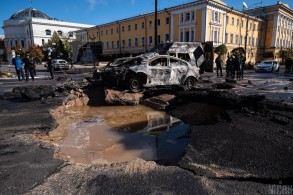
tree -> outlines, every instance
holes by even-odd
[[[40,46],[37,46],[33,45],[32,47],[31,45],[27,52],[29,55],[35,57],[39,62],[43,60],[44,56],[42,49]]]
[[[245,54],[245,49],[242,47],[237,47],[239,48],[235,48],[230,52],[238,56],[243,55],[241,54]]]
[[[51,58],[59,58],[68,59],[69,55],[72,51],[72,49],[71,45],[69,41],[69,38],[65,37],[61,37],[54,31],[52,36],[51,39],[48,40],[48,43],[44,44],[44,51],[46,51],[45,56],[50,55],[53,57]]]
[[[223,55],[227,53],[228,52],[227,48],[225,44],[223,44],[219,45],[218,47],[216,47],[214,52],[219,55]]]

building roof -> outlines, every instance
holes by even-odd
[[[15,19],[15,20],[19,19],[30,18],[38,18],[51,20],[51,18],[46,14],[33,8],[26,8],[28,9],[21,10],[13,14],[10,18],[11,19]]]

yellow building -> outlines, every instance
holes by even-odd
[[[286,5],[279,3],[275,5],[265,7],[249,8],[241,10],[235,10],[224,2],[220,0],[200,0],[192,2],[158,11],[157,18],[157,42],[177,41],[184,42],[203,42],[212,41],[215,48],[224,43],[227,47],[229,52],[235,48],[241,47],[246,48],[246,52],[247,62],[254,63],[264,58],[263,54],[269,52],[273,53],[274,58],[280,48],[288,48],[292,47],[292,38],[293,11]],[[154,45],[155,24],[154,19],[156,14],[152,12],[96,26],[85,30],[84,34],[76,35],[82,43],[81,39],[91,42],[98,42],[102,43],[103,55],[118,54],[128,53],[129,54],[135,54],[149,51]]]

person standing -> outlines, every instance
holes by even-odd
[[[33,56],[31,56],[30,59],[31,68],[34,75],[35,77],[36,75],[36,62]]]
[[[220,76],[223,76],[222,71],[223,61],[220,55],[219,54],[215,61],[217,70],[217,76],[219,76],[219,72],[220,72]]]
[[[15,58],[12,59],[12,62],[15,66],[16,73],[18,77],[18,79],[19,81],[24,80],[24,74],[22,60],[21,62],[20,56],[18,53]]]
[[[33,71],[31,67],[32,64],[31,63],[30,57],[28,53],[25,58],[22,60],[24,64],[24,66],[26,77],[26,82],[29,81],[29,73],[32,79],[33,82],[34,80],[34,76]]]
[[[232,77],[232,68],[233,70],[232,63],[232,58],[229,54],[228,52],[228,57],[226,61],[226,76],[227,78]]]
[[[239,65],[240,67],[239,62],[239,57],[238,59],[237,55],[233,54],[232,63],[233,70],[232,75],[233,80],[235,77],[235,72],[238,79],[239,77]]]
[[[241,53],[240,60],[239,75],[240,78],[243,78],[244,72],[244,68],[246,60],[246,58],[243,53],[242,55]]]
[[[49,56],[48,59],[47,66],[48,64],[48,69],[50,73],[51,77],[50,80],[54,79],[54,65],[53,67],[51,56]]]

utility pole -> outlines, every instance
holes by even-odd
[[[154,21],[155,27],[155,33],[154,37],[155,35],[154,39],[155,39],[154,45],[157,45],[157,40],[158,42],[157,37],[157,33],[158,35],[157,28],[157,14],[158,0],[155,0],[155,23]]]

